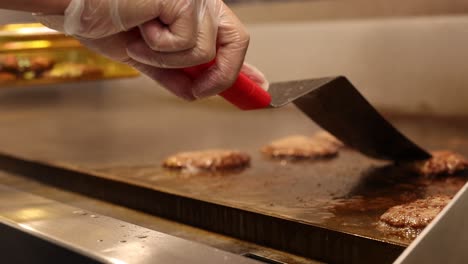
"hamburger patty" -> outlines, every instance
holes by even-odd
[[[296,135],[276,140],[265,146],[260,150],[266,155],[273,158],[288,159],[312,159],[329,158],[337,155],[339,150],[342,145],[337,139],[330,135],[329,136],[321,132],[320,134],[316,134],[311,137]]]
[[[344,147],[345,146],[344,143],[339,140],[331,134],[325,131],[321,131],[316,133],[311,137],[316,140],[321,140],[330,142],[330,143],[335,145],[340,148]]]
[[[167,158],[163,163],[163,167],[174,169],[198,169],[216,171],[245,168],[250,164],[250,156],[247,154],[239,151],[229,150],[213,149],[211,150],[195,151],[178,153]]]
[[[429,224],[442,210],[450,201],[451,197],[444,195],[436,195],[424,199],[420,199],[409,203],[392,207],[385,212],[380,218],[381,222],[391,227],[398,228],[410,228],[418,230],[421,230]]]
[[[458,172],[468,169],[468,160],[461,155],[453,152],[447,151],[432,151],[433,158],[423,161],[419,161],[412,164],[410,166],[412,170],[420,175],[425,176],[435,176],[452,175]]]

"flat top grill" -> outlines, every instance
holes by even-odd
[[[343,150],[337,159],[310,162],[284,163],[267,159],[258,152],[261,146],[276,138],[293,134],[310,134],[319,129],[293,108],[251,112],[240,112],[211,101],[189,105],[176,102],[159,100],[149,90],[136,92],[134,87],[124,90],[67,90],[45,89],[33,100],[28,93],[40,92],[31,90],[0,93],[0,108],[4,113],[0,118],[0,152],[4,153],[2,159],[11,161],[11,155],[17,160],[33,161],[21,165],[38,166],[37,171],[45,170],[49,176],[38,174],[37,179],[123,205],[301,255],[326,261],[339,261],[346,258],[357,261],[392,261],[412,239],[383,234],[375,226],[377,219],[386,209],[409,199],[414,199],[437,193],[455,194],[466,181],[466,176],[445,179],[425,180],[415,178],[400,168],[367,158],[351,150]],[[162,169],[160,165],[165,156],[181,151],[208,148],[233,148],[247,151],[253,158],[251,167],[242,172],[220,175],[189,176]],[[468,123],[463,119],[450,119],[423,117],[398,117],[393,119],[396,126],[426,149],[449,149],[468,155]],[[9,162],[2,162],[3,166],[16,167]],[[53,171],[59,167],[66,171]],[[373,247],[376,253],[369,253]]]

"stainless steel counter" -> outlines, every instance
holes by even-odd
[[[204,260],[200,263],[252,263],[238,256],[245,255],[279,263],[304,264],[317,262],[210,232],[185,225],[109,203],[51,187],[25,178],[0,171],[0,224],[2,233],[7,232],[13,236],[2,235],[0,245],[1,251],[11,253],[6,256],[22,263],[41,262],[42,258],[56,258],[60,258],[68,263],[78,263],[99,261],[121,263],[115,260],[121,260],[127,263],[142,263],[152,260],[166,258],[173,249],[171,261],[164,261],[160,263],[178,263],[174,261],[185,263],[197,263]],[[21,239],[21,232],[35,236],[39,240]],[[188,260],[189,253],[187,249],[196,250],[197,253]],[[212,261],[221,258],[215,262],[207,261],[211,254],[217,255]],[[29,254],[21,255],[18,251],[27,248]],[[19,239],[23,244],[21,248],[15,248]],[[39,252],[49,252],[46,256]],[[139,254],[133,259],[132,254]],[[165,250],[161,253],[161,247]],[[179,237],[186,240],[174,238]]]
[[[1,224],[13,228],[3,232],[16,232],[30,235],[42,239],[44,244],[51,243],[103,263],[200,263],[238,263],[253,264],[258,262],[250,259],[165,234],[119,220],[67,205],[0,185],[0,216]],[[20,248],[8,248],[14,242],[4,239],[10,236],[2,236],[1,246],[9,257],[8,262],[17,262],[16,255],[19,259],[25,260]],[[36,255],[27,254],[31,263],[39,261]],[[52,255],[47,258],[54,263],[57,259]],[[26,249],[31,244],[25,244]]]

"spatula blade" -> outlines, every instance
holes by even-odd
[[[349,146],[373,158],[397,161],[407,161],[429,159],[431,155],[411,141],[401,133],[384,118],[378,112],[358,91],[345,77],[326,78],[287,82],[272,84],[269,91],[272,97],[271,107],[280,107],[292,102],[303,112],[320,126]]]

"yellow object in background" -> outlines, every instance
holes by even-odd
[[[34,22],[33,24],[13,24],[0,26],[0,87],[22,86],[63,82],[70,82],[84,80],[95,80],[117,78],[133,77],[138,76],[138,72],[126,65],[114,62],[95,53],[82,46],[77,40],[43,26]]]

